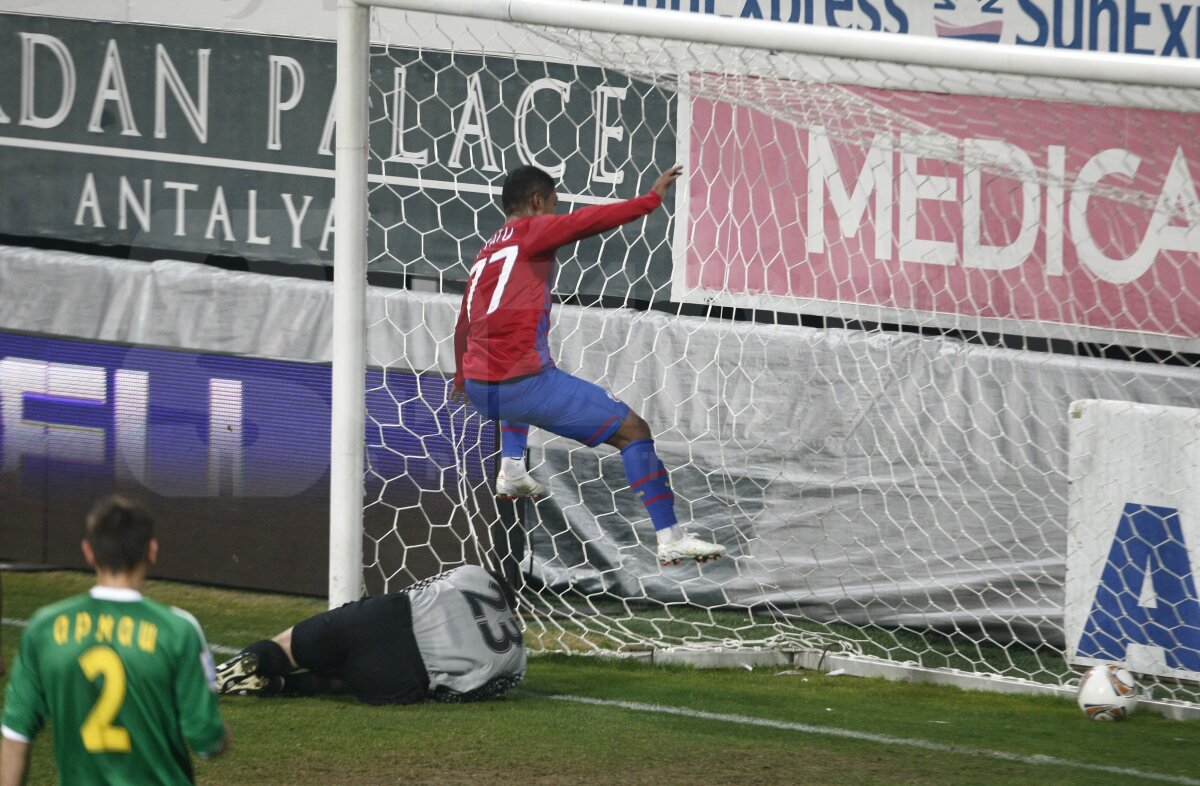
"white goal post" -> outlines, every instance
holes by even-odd
[[[435,379],[453,371],[451,332],[465,266],[498,223],[497,197],[505,170],[526,162],[555,170],[567,208],[629,197],[677,159],[686,166],[666,215],[561,261],[554,337],[561,365],[638,403],[669,461],[681,514],[732,547],[725,565],[673,576],[649,566],[643,522],[616,462],[547,434],[530,440],[552,497],[499,527],[522,540],[522,599],[535,648],[634,652],[771,652],[772,662],[841,664],[858,673],[938,674],[933,679],[1059,690],[1071,677],[1061,623],[1069,477],[1068,412],[1073,399],[1109,399],[1161,406],[1200,407],[1200,149],[1188,136],[1200,121],[1200,62],[1152,57],[1071,52],[726,18],[575,0],[339,0],[333,397],[329,596],[333,606],[362,596],[365,563],[382,586],[411,574],[402,520],[430,519],[423,549],[445,535],[461,555],[495,552],[496,512],[479,508],[492,456],[478,419],[447,413]],[[457,456],[425,485],[373,468],[371,452],[396,454],[394,428],[409,434],[415,404]],[[368,268],[425,281],[428,291],[370,291]],[[467,523],[471,544],[428,510],[431,498]],[[1155,695],[1195,705],[1195,690],[1162,680]],[[494,95],[507,97],[504,130],[488,117]],[[378,533],[364,522],[364,476],[369,513],[386,522]],[[412,391],[389,380],[399,371],[419,377]],[[1137,136],[1162,142],[1137,149]]]
[[[331,431],[329,600],[332,608],[362,596],[362,514],[365,405],[365,314],[367,255],[367,101],[369,41],[368,35],[369,7],[349,2],[339,3],[337,63],[337,115],[339,124],[335,156],[335,211],[342,229],[335,235],[335,261]]]

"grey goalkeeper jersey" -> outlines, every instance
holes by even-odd
[[[417,583],[407,590],[411,606],[414,636],[429,678],[429,690],[434,697],[447,701],[479,699],[501,694],[521,681],[526,667],[526,656],[520,626],[498,582],[479,566],[467,565],[451,570]]]

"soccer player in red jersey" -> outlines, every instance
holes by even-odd
[[[726,553],[721,545],[700,540],[677,523],[667,469],[658,458],[648,424],[622,402],[597,385],[559,370],[551,357],[548,340],[557,249],[646,216],[657,208],[682,171],[677,165],[661,173],[648,193],[619,203],[588,207],[566,214],[555,214],[557,197],[552,176],[534,166],[523,166],[508,173],[501,194],[507,222],[486,242],[473,263],[455,331],[456,372],[454,380],[455,398],[466,396],[479,412],[502,423],[502,465],[497,481],[497,496],[540,496],[545,489],[525,471],[523,460],[529,424],[594,447],[606,442],[620,450],[629,484],[639,495],[656,530],[659,560],[666,564],[689,558],[704,562]]]

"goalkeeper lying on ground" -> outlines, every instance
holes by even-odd
[[[229,695],[289,696],[344,692],[371,704],[409,704],[429,698],[447,702],[473,701],[499,696],[519,683],[525,674],[526,656],[519,624],[512,611],[516,604],[506,585],[479,567],[467,564],[417,583],[400,592],[362,599],[306,619],[269,640],[257,641],[217,668],[218,690]]]

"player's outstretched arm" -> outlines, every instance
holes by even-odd
[[[681,174],[682,165],[674,165],[660,174],[649,192],[638,197],[613,204],[590,206],[566,214],[542,216],[539,220],[536,230],[527,240],[527,252],[536,253],[581,240],[620,226],[649,214],[662,204],[663,198]]]

